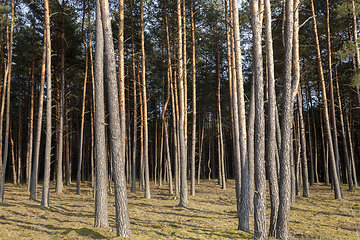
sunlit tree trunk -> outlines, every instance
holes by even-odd
[[[145,188],[145,198],[150,198],[150,189],[149,168],[148,147],[148,132],[147,101],[147,95],[146,90],[147,92],[146,81],[146,64],[145,47],[144,30],[143,9],[143,0],[140,0],[140,4],[141,26],[141,45],[142,67],[142,86],[143,102],[142,107],[143,105],[143,116],[144,144],[144,160],[143,158],[144,166],[144,174],[145,174],[144,178]]]
[[[267,157],[269,180],[270,193],[271,207],[271,214],[270,221],[269,236],[275,237],[277,220],[279,203],[279,192],[277,171],[276,154],[277,150],[278,152],[276,141],[276,100],[275,83],[274,70],[273,49],[273,45],[271,25],[271,7],[270,0],[264,0],[265,10],[265,29],[266,49],[268,85],[268,152]]]
[[[35,79],[35,18],[33,21],[33,26],[32,47],[32,58],[31,79],[31,84],[30,105],[30,110],[28,130],[29,131],[28,140],[26,160],[26,184],[28,188],[28,192],[30,190],[30,186],[31,166],[33,154],[33,150],[34,122],[34,101]]]
[[[127,204],[127,198],[125,172],[125,144],[126,130],[125,107],[124,69],[124,51],[123,53],[124,40],[123,35],[120,39],[119,46],[120,50],[119,55],[119,73],[120,77],[119,82],[119,89],[116,74],[116,65],[114,47],[109,8],[109,4],[107,0],[101,0],[101,13],[103,22],[104,30],[105,60],[106,65],[109,114],[109,125],[110,135],[111,153],[113,169],[115,196],[116,222],[117,236],[127,237],[131,237],[129,216]],[[123,0],[119,0],[119,14],[121,26],[120,29],[123,34],[124,14],[124,4]],[[118,91],[120,88],[120,94]]]
[[[293,14],[294,4],[293,0],[287,0],[285,4],[285,36],[284,63],[283,90],[282,105],[281,138],[280,161],[280,176],[279,187],[280,191],[279,206],[279,213],[277,225],[276,237],[282,239],[290,239],[289,232],[290,203],[291,190],[291,169],[290,154],[293,154],[290,142],[292,140],[291,135],[292,137],[291,131],[293,119],[293,105],[294,103],[292,87],[292,56],[294,31],[294,16]]]
[[[56,170],[56,189],[55,187],[56,192],[61,193],[63,188],[63,170],[62,172],[63,164],[63,146],[64,140],[63,136],[64,130],[64,104],[65,88],[64,90],[65,82],[65,1],[63,1],[61,6],[62,12],[61,35],[61,74],[60,97],[60,102],[58,106],[59,108],[59,128],[57,144],[57,151],[56,155],[57,159]]]
[[[45,157],[44,176],[42,197],[41,206],[45,207],[49,207],[49,189],[50,181],[51,147],[51,141],[52,131],[51,127],[52,121],[51,117],[52,109],[52,98],[51,75],[51,46],[50,17],[49,0],[44,0],[45,14],[45,28],[46,30],[44,35],[46,48],[46,75],[47,79],[46,98],[47,96],[46,103],[47,103],[46,108],[46,136]],[[37,141],[40,145],[40,136]],[[40,135],[40,129],[38,129],[39,137]],[[39,147],[35,150],[39,151]]]
[[[255,185],[254,208],[254,237],[258,239],[267,239],[266,218],[266,191],[265,156],[265,128],[264,105],[264,96],[263,73],[263,62],[261,40],[262,27],[260,17],[259,4],[259,0],[252,0],[251,5],[251,17],[253,37],[253,48],[254,52],[253,59],[253,67],[255,94],[254,98],[255,102],[255,126],[254,130],[255,136]],[[243,184],[241,188],[245,188]],[[245,176],[241,177],[245,179]]]
[[[95,216],[94,227],[108,227],[108,211],[107,188],[107,178],[108,174],[107,161],[107,154],[105,130],[105,98],[103,65],[104,59],[104,41],[103,28],[101,19],[100,2],[96,0],[96,34],[95,57],[95,80],[94,84],[95,116],[95,172]]]
[[[179,206],[186,207],[188,206],[188,196],[187,173],[187,156],[185,130],[185,115],[186,117],[185,102],[184,77],[183,47],[182,23],[181,4],[180,0],[177,0],[176,5],[177,3],[178,35],[178,76],[179,98],[179,120],[178,124],[179,128],[179,136],[180,158],[180,197]]]
[[[192,50],[192,56],[191,60],[192,64],[192,102],[193,106],[192,113],[192,122],[191,155],[191,188],[190,192],[191,196],[195,196],[195,168],[196,146],[196,113],[197,115],[196,103],[197,99],[196,98],[196,50],[195,33],[194,12],[193,0],[190,0],[190,6],[191,28]]]

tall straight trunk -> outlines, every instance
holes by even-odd
[[[288,0],[285,4],[285,38],[284,61],[283,91],[282,119],[281,124],[282,129],[281,136],[280,163],[280,178],[279,187],[280,191],[279,206],[279,213],[277,225],[276,237],[282,239],[289,239],[289,226],[291,186],[291,169],[290,154],[292,154],[292,149],[290,148],[292,139],[291,136],[291,130],[293,118],[293,106],[292,75],[292,59],[294,20],[293,10],[294,8],[294,0]]]
[[[221,89],[220,68],[220,61],[219,46],[219,42],[217,42],[216,47],[216,65],[217,85],[217,105],[218,109],[217,120],[218,140],[218,177],[219,183],[222,187],[222,189],[226,189],[226,184],[225,179],[223,175],[224,158],[224,154],[223,152],[224,148],[223,143],[222,119],[221,108]]]
[[[144,130],[144,125],[143,123],[144,119],[143,96],[141,89],[140,92],[140,103],[141,101],[140,110],[140,117],[141,121],[140,130],[140,159],[139,178],[139,188],[142,189],[144,188],[144,171],[143,173],[144,167]],[[139,80],[140,82],[140,77]],[[141,87],[141,84],[140,85]]]
[[[300,180],[301,176],[300,175],[301,157],[301,145],[300,138],[299,119],[298,121],[299,116],[298,112],[294,113],[296,114],[294,128],[294,138],[296,142],[296,147],[295,151],[296,157],[296,167],[295,165],[296,171],[296,195],[300,196],[300,188],[301,184]]]
[[[303,99],[302,95],[302,91],[301,87],[299,87],[298,96],[297,98],[298,102],[299,119],[300,133],[300,138],[302,154],[302,164],[303,192],[303,197],[310,197],[309,192],[308,174],[307,157],[306,144],[305,127],[303,114],[303,110],[302,99]]]
[[[4,97],[6,93],[6,115],[5,138],[5,142],[3,155],[2,162],[1,176],[0,189],[0,202],[3,202],[5,186],[5,177],[6,169],[8,154],[9,136],[10,126],[10,94],[11,72],[12,61],[13,45],[13,30],[14,26],[15,18],[14,14],[15,8],[14,0],[12,0],[11,5],[11,16],[10,33],[9,37],[9,31],[8,27],[6,28],[7,34],[6,32],[7,38],[7,51],[8,57],[7,61],[6,72],[4,78],[4,90],[3,95]],[[5,83],[7,80],[7,88],[5,88]],[[3,97],[3,105],[5,100]],[[3,124],[1,121],[1,127]],[[2,131],[0,131],[0,134],[2,134]],[[1,150],[0,153],[1,156]],[[1,163],[1,158],[0,161]]]
[[[195,168],[196,146],[196,115],[197,111],[196,98],[196,48],[195,33],[194,12],[193,0],[190,0],[190,7],[191,29],[192,51],[192,56],[191,60],[192,64],[192,102],[193,106],[192,113],[193,113],[192,118],[192,123],[191,154],[191,187],[190,194],[191,196],[195,196]]]
[[[80,191],[81,173],[81,169],[83,154],[84,128],[84,124],[85,124],[84,120],[85,116],[85,112],[86,92],[86,87],[88,72],[88,53],[84,35],[84,31],[85,11],[85,0],[83,3],[83,13],[82,26],[81,30],[85,53],[85,73],[83,87],[82,103],[81,118],[80,134],[79,149],[79,153],[78,151],[79,157],[78,161],[77,178],[77,194],[80,195]]]
[[[266,218],[266,185],[265,162],[265,128],[264,105],[264,96],[263,73],[263,63],[261,39],[262,26],[260,18],[259,1],[257,0],[252,0],[251,5],[251,17],[253,37],[253,48],[254,52],[253,59],[253,67],[255,94],[254,98],[255,102],[255,137],[255,185],[254,208],[254,237],[258,239],[267,239]]]
[[[313,0],[311,0],[311,8],[313,19],[313,26],[315,39],[316,53],[317,65],[319,73],[321,88],[322,98],[324,107],[325,127],[329,148],[331,167],[332,165],[332,172],[334,184],[334,189],[335,199],[342,199],[342,192],[340,182],[340,177],[338,169],[339,169],[339,160],[334,153],[334,148],[333,144],[328,109],[325,82],[321,57],[321,53],[318,36],[317,29],[317,25],[315,16],[315,12]]]
[[[327,152],[328,152],[326,141],[325,139],[323,125],[324,127],[323,120],[323,113],[322,108],[323,110],[323,105],[321,102],[320,107],[320,119],[321,137],[322,141],[323,157],[323,163],[324,181],[326,186],[330,185],[329,184],[329,178],[328,161],[328,156]]]
[[[111,148],[111,155],[112,159],[115,196],[116,222],[117,236],[127,237],[131,237],[129,215],[128,211],[125,172],[125,145],[126,129],[125,108],[124,63],[124,39],[123,35],[124,25],[124,4],[123,0],[119,0],[119,5],[120,29],[122,33],[119,43],[119,73],[120,77],[119,81],[119,89],[116,73],[116,65],[114,47],[109,8],[109,2],[106,0],[101,0],[101,12],[104,29],[105,60],[107,71],[107,89],[108,95],[109,117],[110,140]]]
[[[252,80],[251,83],[251,88],[249,108],[248,118],[247,133],[247,146],[248,150],[249,170],[249,208],[250,214],[254,214],[254,196],[255,192],[254,167],[254,149],[255,149],[254,145],[255,145],[254,141],[255,137],[254,135],[255,117],[255,97],[254,80]]]
[[[178,76],[179,98],[179,119],[178,124],[179,130],[180,164],[180,197],[179,206],[186,207],[188,206],[188,196],[187,173],[187,156],[185,130],[185,124],[186,124],[185,120],[186,112],[185,106],[186,98],[185,100],[184,80],[185,82],[184,75],[183,42],[182,27],[182,23],[181,4],[180,0],[177,0],[176,5],[177,3],[177,9],[178,31]]]
[[[41,77],[40,87],[39,104],[37,124],[37,126],[34,145],[34,155],[32,159],[32,164],[29,164],[29,167],[32,167],[31,171],[30,182],[30,199],[32,200],[36,200],[37,198],[37,193],[38,171],[38,166],[40,151],[41,135],[42,129],[43,113],[44,93],[45,77],[47,53],[47,33],[45,28],[44,31],[44,43],[42,60]]]
[[[230,15],[231,22],[235,28],[232,28],[231,35],[231,63],[233,75],[232,82],[232,100],[234,125],[233,126],[234,134],[233,139],[234,137],[233,144],[234,154],[235,182],[237,205],[237,209],[239,224],[238,229],[240,225],[241,207],[241,175],[242,177],[241,170],[242,166],[241,165],[241,152],[240,137],[239,114],[238,97],[237,84],[238,80],[237,75],[239,75],[237,69],[238,65],[235,60],[236,59],[235,52],[236,47],[235,34],[235,30],[239,27],[238,23],[235,27],[235,16],[237,16],[238,11],[237,4],[235,10],[235,5],[238,2],[231,0],[230,8],[231,16]],[[240,75],[242,74],[241,69],[240,69]]]
[[[42,197],[41,206],[45,207],[49,207],[49,189],[50,181],[51,147],[51,141],[52,131],[51,127],[52,105],[52,97],[51,74],[51,46],[50,17],[49,0],[44,0],[45,14],[45,28],[46,30],[44,36],[45,40],[46,52],[46,68],[47,86],[46,90],[47,92],[46,97],[47,95],[46,104],[47,102],[46,109],[46,136],[45,157],[44,176]],[[38,129],[39,138],[37,139],[39,145],[40,143],[40,129]],[[39,151],[39,147],[34,150]],[[37,127],[41,126],[39,123]],[[40,106],[39,108],[39,114],[40,112]]]
[[[311,112],[313,129],[314,133],[314,166],[315,182],[318,183],[319,181],[318,166],[318,162],[317,145],[317,132],[315,122],[314,109],[312,103],[312,97],[311,95],[309,83],[307,83],[307,90],[309,98],[308,102],[310,103]]]
[[[233,91],[237,91],[238,95],[233,93],[233,97],[238,98],[239,102],[233,100],[233,106],[238,106],[237,117],[235,117],[235,107],[234,108],[234,119],[238,119],[238,125],[234,130],[239,132],[239,134],[236,138],[239,142],[239,146],[235,148],[240,150],[238,154],[235,161],[239,166],[235,168],[238,173],[238,177],[241,174],[241,198],[239,193],[237,196],[237,200],[240,201],[240,206],[238,207],[239,229],[248,232],[250,231],[249,226],[249,190],[248,192],[249,184],[249,180],[248,161],[247,157],[246,134],[245,104],[244,95],[243,82],[241,57],[240,34],[239,24],[238,7],[238,3],[236,0],[232,0],[233,6],[233,16],[234,38],[235,63],[236,75],[236,79],[235,83]],[[239,179],[237,179],[238,183],[240,184]],[[241,168],[241,173],[240,172],[240,166]]]
[[[131,41],[132,59],[132,63],[133,85],[133,102],[134,106],[133,113],[133,139],[132,154],[131,175],[132,177],[131,192],[134,193],[136,192],[136,167],[137,147],[137,127],[138,129],[137,123],[138,119],[137,118],[137,89],[136,91],[137,85],[136,71],[135,58],[135,44],[133,28],[134,28],[133,9],[133,1],[130,2],[131,14]]]
[[[100,2],[96,0],[96,34],[95,57],[94,93],[95,107],[95,158],[95,179],[96,177],[95,186],[95,214],[94,227],[108,227],[108,211],[107,188],[107,178],[108,174],[107,159],[106,136],[105,131],[105,101],[104,78],[103,68],[104,56],[104,41],[103,28],[101,19]]]
[[[141,45],[142,67],[142,81],[143,103],[143,121],[144,129],[143,127],[144,133],[144,167],[145,177],[144,181],[145,185],[145,198],[150,198],[150,189],[149,168],[148,146],[148,133],[147,100],[147,95],[146,90],[147,92],[146,81],[146,66],[145,45],[144,29],[143,10],[143,0],[140,0],[140,9],[141,21]]]
[[[306,103],[307,109],[307,114],[308,132],[309,140],[310,164],[310,178],[309,176],[310,182],[310,186],[313,186],[314,182],[314,163],[313,146],[312,135],[310,117],[310,106],[309,101],[310,103],[310,97],[307,90],[307,88],[305,85],[305,93],[307,101],[307,105]]]
[[[95,197],[95,185],[96,179],[95,164],[95,84],[94,67],[93,60],[92,39],[91,34],[92,30],[91,23],[90,7],[88,9],[88,21],[89,41],[90,69],[92,89],[91,104],[91,115],[92,113],[91,120],[91,127],[92,147],[92,155],[91,159],[92,175],[92,182],[94,190],[93,195],[94,199]],[[90,6],[90,1],[91,0],[88,0],[88,6]],[[71,181],[71,170],[69,180]],[[69,141],[70,143],[70,138]]]
[[[34,126],[34,101],[35,79],[35,20],[33,20],[33,26],[32,47],[32,57],[31,78],[31,84],[30,105],[30,110],[29,123],[28,128],[29,126],[28,143],[28,148],[26,158],[26,184],[28,188],[28,192],[30,189],[30,184],[31,166],[33,150],[33,146]]]
[[[188,96],[187,98],[188,93],[187,80],[187,58],[186,54],[187,44],[186,38],[187,34],[186,30],[186,1],[182,1],[182,18],[183,24],[182,22],[183,32],[182,30],[183,36],[183,45],[182,43],[183,49],[183,59],[182,57],[183,63],[183,74],[184,94],[184,128],[185,136],[184,134],[186,151],[187,153],[188,143],[187,145],[188,135],[187,137],[188,129],[188,122],[187,113],[188,115],[187,108],[187,102]]]
[[[62,12],[61,35],[61,74],[60,97],[60,102],[58,106],[59,108],[59,128],[57,144],[57,150],[56,157],[57,155],[56,174],[56,187],[55,189],[57,193],[61,193],[63,188],[63,171],[62,173],[63,165],[63,147],[64,139],[63,141],[64,125],[64,104],[65,88],[64,90],[65,82],[65,0],[62,3]]]
[[[271,7],[270,0],[264,0],[265,10],[265,29],[266,49],[268,84],[268,148],[267,161],[268,165],[269,183],[270,190],[271,210],[270,225],[269,232],[269,236],[275,237],[276,233],[276,226],[278,213],[279,201],[279,191],[277,171],[276,154],[277,150],[276,135],[276,97],[275,86],[274,67],[273,50],[273,46],[271,24]]]

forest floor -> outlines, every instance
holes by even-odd
[[[253,235],[236,230],[237,226],[235,190],[233,180],[227,181],[227,190],[222,190],[217,184],[217,180],[202,180],[200,185],[196,185],[196,197],[189,196],[190,207],[186,208],[177,207],[179,200],[174,197],[168,195],[167,185],[160,187],[151,185],[151,199],[143,199],[144,191],[137,189],[136,194],[128,193],[128,200],[132,235],[134,239],[253,239]],[[38,189],[38,201],[30,201],[28,193],[25,186],[16,186],[6,183],[4,202],[0,204],[0,239],[121,239],[116,237],[114,210],[114,194],[109,195],[109,228],[105,229],[94,228],[94,201],[90,183],[82,183],[82,195],[76,195],[76,184],[65,187],[62,194],[55,193],[53,184],[50,193],[50,208],[44,208],[40,206],[41,196],[41,185]],[[334,194],[330,187],[322,184],[316,184],[310,188],[310,198],[296,197],[296,203],[291,206],[290,227],[291,239],[360,239],[360,190],[350,192],[346,190],[347,186],[343,186],[344,200],[334,200]],[[270,202],[267,198],[268,208],[266,219],[270,219]],[[251,232],[253,232],[253,215],[250,219]]]

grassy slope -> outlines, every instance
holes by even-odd
[[[132,235],[136,239],[253,239],[252,235],[237,230],[236,205],[234,185],[234,181],[229,180],[227,190],[221,190],[216,181],[203,181],[197,187],[197,197],[190,197],[190,207],[186,209],[177,207],[178,199],[167,195],[167,185],[161,188],[152,186],[152,199],[143,199],[143,190],[138,190],[136,194],[128,193]],[[0,202],[0,239],[115,239],[114,196],[109,195],[109,220],[110,228],[106,229],[93,228],[94,202],[89,184],[85,182],[82,186],[82,195],[75,195],[76,188],[74,184],[64,190],[64,194],[55,194],[53,187],[50,194],[50,205],[48,209],[40,207],[40,201],[30,201],[25,187],[15,187],[11,184],[6,185],[4,204]],[[360,239],[360,192],[349,192],[344,190],[344,200],[334,200],[333,193],[329,187],[318,184],[310,188],[311,198],[297,197],[296,202],[291,208],[290,230],[294,239]],[[39,187],[38,198],[41,198],[41,187]],[[250,226],[254,225],[252,216]]]

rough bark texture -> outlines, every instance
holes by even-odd
[[[276,156],[276,152],[278,151],[276,141],[276,99],[275,84],[274,69],[273,50],[273,46],[271,26],[271,9],[270,0],[264,0],[265,10],[265,33],[266,47],[268,86],[268,150],[267,157],[269,180],[270,193],[271,207],[270,226],[269,231],[269,236],[275,237],[277,220],[279,203],[279,191],[277,171]]]
[[[281,124],[282,128],[281,137],[280,164],[280,182],[279,186],[280,192],[279,213],[276,234],[279,239],[289,239],[289,224],[291,197],[291,173],[290,154],[292,154],[292,149],[290,148],[292,139],[291,129],[293,120],[293,101],[292,86],[291,82],[292,78],[291,70],[292,66],[292,61],[293,25],[294,21],[293,10],[293,0],[288,0],[285,4],[285,14],[286,18],[285,23],[285,38],[284,61],[283,91],[282,119]]]
[[[233,105],[238,107],[238,117],[235,117],[235,111],[234,114],[234,120],[238,119],[238,126],[239,136],[235,139],[239,139],[239,145],[240,155],[235,159],[235,163],[239,161],[239,166],[236,171],[240,170],[241,165],[241,198],[240,207],[238,212],[239,222],[239,230],[242,230],[248,232],[250,231],[249,226],[249,190],[248,192],[249,184],[249,175],[248,166],[246,138],[246,126],[245,105],[243,84],[242,65],[241,57],[240,34],[239,24],[238,7],[238,3],[236,0],[232,0],[233,8],[233,16],[234,38],[235,63],[236,77],[236,81],[234,81],[233,90],[237,92],[237,94],[233,94],[233,98],[238,98],[238,102],[233,101]]]
[[[257,0],[252,0],[251,5],[251,17],[253,36],[253,47],[254,51],[253,60],[253,68],[255,92],[255,166],[255,185],[254,208],[254,237],[257,239],[267,239],[266,218],[266,184],[265,161],[265,128],[264,105],[264,96],[263,73],[263,62],[261,40],[262,25],[260,20],[259,1]]]
[[[112,159],[115,196],[116,222],[117,236],[127,237],[131,237],[129,217],[127,202],[127,198],[125,172],[125,123],[125,107],[124,70],[123,66],[124,56],[120,51],[119,58],[119,74],[120,72],[119,88],[117,83],[114,47],[112,34],[111,23],[109,8],[109,4],[107,0],[101,0],[101,11],[104,28],[105,60],[107,71],[107,87],[108,95],[109,117],[110,142],[111,146],[111,155]],[[122,0],[120,2],[120,22],[123,26],[123,16],[124,6]],[[123,52],[123,38],[119,43]],[[119,100],[119,95],[118,88],[120,91],[120,103]]]
[[[107,178],[108,174],[107,161],[107,152],[105,136],[105,100],[103,64],[104,52],[103,28],[101,20],[100,1],[96,0],[96,34],[95,57],[95,80],[94,85],[95,97],[95,175],[96,179],[95,184],[95,216],[94,227],[108,227],[108,212],[107,189]]]
[[[179,128],[180,158],[180,197],[179,206],[187,207],[189,203],[188,202],[188,197],[187,174],[187,156],[185,136],[185,116],[186,112],[185,107],[185,97],[183,69],[183,54],[182,31],[182,23],[181,4],[180,0],[177,0],[178,29],[178,72],[179,84],[178,82],[179,90],[179,120],[178,124]]]

